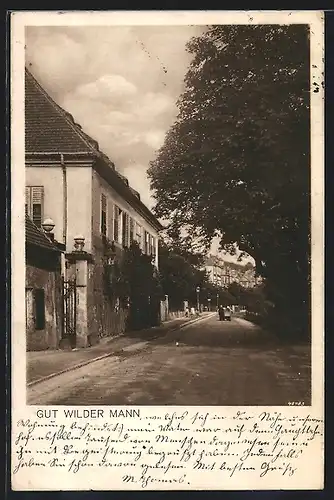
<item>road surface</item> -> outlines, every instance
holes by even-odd
[[[27,403],[35,405],[218,405],[287,405],[291,402],[310,405],[310,353],[306,347],[286,347],[254,325],[240,318],[232,318],[232,322],[221,322],[214,313],[209,317],[180,330],[169,333],[163,337],[147,342],[140,342],[112,356],[50,379],[28,388]]]

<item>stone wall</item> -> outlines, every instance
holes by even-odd
[[[61,280],[60,273],[53,271],[44,270],[30,265],[26,265],[26,277],[25,281],[26,293],[26,347],[28,351],[36,350],[53,349],[58,348],[61,337],[61,330],[62,326],[61,319]],[[45,328],[41,330],[36,330],[35,325],[35,316],[33,300],[34,289],[43,289],[45,301]]]
[[[125,332],[128,312],[120,307],[117,301],[111,299],[105,292],[104,272],[103,249],[96,245],[94,255],[94,264],[89,265],[87,297],[87,313],[88,325],[89,343],[94,344],[103,338],[117,336]]]

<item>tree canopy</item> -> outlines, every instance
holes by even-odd
[[[267,281],[270,298],[279,307],[305,308],[308,300],[310,183],[309,54],[309,34],[307,25],[288,25],[224,26],[210,26],[202,35],[191,40],[187,48],[193,57],[185,79],[185,89],[178,102],[179,113],[154,161],[150,165],[149,174],[156,201],[155,214],[170,221],[170,231],[174,233],[184,226],[194,232],[198,231],[209,242],[218,231],[222,234],[222,244],[227,248],[235,243],[255,259],[258,271]]]
[[[201,271],[198,266],[201,261],[200,256],[194,255],[179,247],[178,243],[167,244],[161,241],[159,249],[159,271],[162,289],[169,298],[169,304],[171,309],[183,309],[183,301],[189,301],[196,304],[196,287],[199,286],[202,288],[207,279],[205,271]]]
[[[130,247],[124,249],[117,273],[118,277],[117,284],[115,284],[115,293],[121,298],[123,302],[128,303],[129,309],[128,323],[127,327],[134,330],[151,326],[155,326],[159,323],[160,307],[160,301],[163,297],[163,293],[157,272],[152,262],[152,257],[144,254],[141,250],[137,242],[132,242]]]

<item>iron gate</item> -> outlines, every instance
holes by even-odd
[[[76,336],[77,316],[77,312],[76,308],[77,304],[77,292],[76,281],[75,277],[66,281],[63,277],[63,328],[62,337],[67,340],[72,348],[76,347]]]

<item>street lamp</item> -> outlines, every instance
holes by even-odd
[[[219,295],[217,292],[216,298],[217,310],[219,306]]]
[[[196,287],[197,299],[197,309],[199,312],[199,299],[200,287],[198,286]]]

